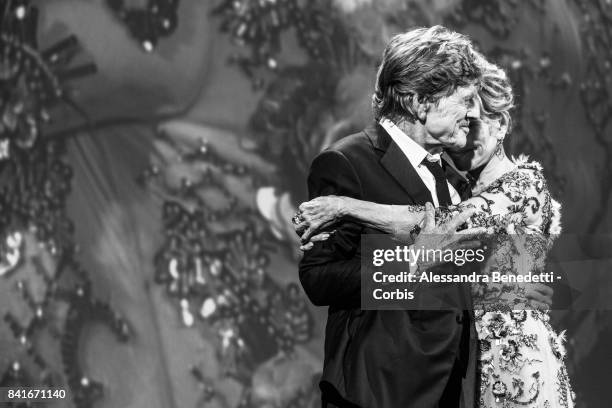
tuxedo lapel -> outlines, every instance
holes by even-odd
[[[402,187],[411,197],[414,204],[422,205],[428,202],[433,202],[431,194],[414,168],[399,147],[386,132],[383,127],[378,124],[373,128],[367,128],[366,133],[370,138],[375,148],[382,152],[380,163],[385,169]]]

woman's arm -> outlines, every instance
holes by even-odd
[[[329,195],[319,197],[301,204],[294,220],[295,230],[301,237],[302,242],[307,242],[313,235],[329,231],[331,226],[342,220],[351,220],[368,227],[380,230],[397,238],[404,241],[410,237],[410,232],[423,221],[426,207],[417,205],[396,205],[380,204],[342,196]],[[484,210],[488,207],[492,197],[485,197],[484,195],[471,198],[456,205],[436,208],[436,223],[446,223],[454,217],[463,212],[477,208]]]
[[[398,238],[408,238],[415,225],[419,224],[423,220],[425,213],[424,206],[394,205],[380,204],[342,196],[321,196],[300,205],[298,213],[295,218],[296,232],[301,235],[303,242],[308,240],[314,232],[320,232],[342,219],[356,221],[364,226],[380,230],[385,233],[391,234]]]
[[[345,216],[350,219],[355,220],[367,227],[380,230],[402,240],[409,237],[412,230],[423,221],[425,214],[425,207],[414,205],[393,205],[381,204],[358,200],[349,198],[343,207]]]

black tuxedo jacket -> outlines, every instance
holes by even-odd
[[[455,364],[460,364],[462,373],[468,380],[464,380],[463,396],[465,406],[473,407],[475,359],[474,349],[475,345],[473,321],[460,309],[446,311],[360,310],[361,263],[360,258],[360,234],[381,233],[347,221],[336,227],[336,233],[327,241],[317,242],[311,250],[305,252],[299,266],[300,281],[307,295],[315,305],[329,306],[324,352],[324,367],[320,385],[324,399],[338,406],[357,406],[365,408],[436,407]],[[377,203],[422,205],[432,200],[431,194],[399,147],[381,126],[377,124],[359,133],[343,138],[317,156],[312,163],[308,180],[310,198],[325,195],[343,195]],[[465,199],[469,193],[469,184],[455,185]],[[455,297],[465,299],[466,294],[456,287]],[[452,183],[463,179],[456,173],[448,178]]]

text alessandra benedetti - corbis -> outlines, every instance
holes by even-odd
[[[381,271],[373,272],[373,281],[377,283],[549,283],[554,281],[554,272],[533,273],[531,272],[523,275],[513,274],[507,274],[496,271],[489,272],[486,274],[479,274],[475,272],[459,274],[439,274],[431,272],[422,272],[418,273],[412,272],[403,272],[390,274],[386,274]]]

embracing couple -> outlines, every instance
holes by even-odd
[[[375,118],[374,125],[340,140],[313,159],[308,180],[310,201],[302,204],[293,221],[302,238],[304,254],[299,266],[300,281],[314,305],[329,307],[326,329],[324,367],[320,384],[323,407],[395,408],[400,407],[573,407],[573,397],[564,361],[563,334],[557,334],[548,322],[552,288],[539,284],[494,288],[477,284],[450,292],[459,299],[467,293],[472,306],[440,311],[361,310],[361,234],[386,233],[399,241],[418,246],[420,238],[435,233],[459,238],[458,230],[495,235],[482,272],[498,271],[516,275],[542,270],[546,254],[560,228],[560,205],[552,199],[540,165],[524,158],[512,160],[504,153],[503,140],[510,131],[513,91],[505,72],[476,52],[468,38],[440,26],[416,29],[393,37],[385,48],[377,75],[372,104]]]

